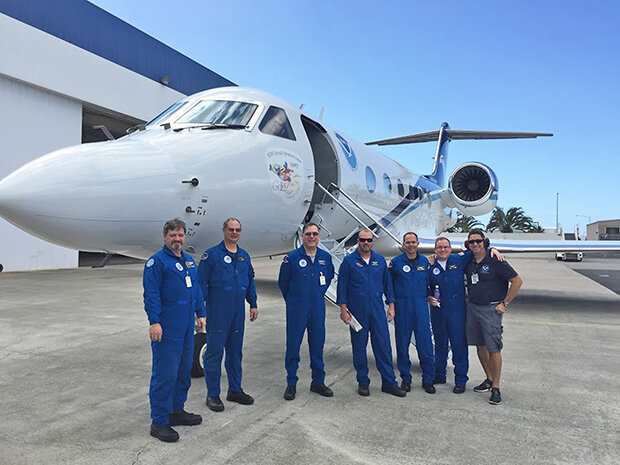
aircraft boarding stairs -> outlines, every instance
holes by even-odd
[[[382,232],[391,238],[396,243],[402,247],[402,242],[387,229],[382,225],[380,221],[356,202],[352,197],[339,187],[332,183],[329,189],[315,181],[318,188],[322,190],[325,195],[324,198],[328,197],[356,222],[358,226],[352,230],[349,234],[339,241],[330,238],[322,239],[318,246],[330,253],[335,270],[335,275],[326,293],[326,299],[336,306],[336,301],[338,274],[339,269],[344,257],[355,250],[356,246],[346,247],[346,243],[362,229],[369,229],[375,238],[378,238],[378,234]],[[358,210],[371,220],[375,227],[371,228],[346,206],[332,193],[338,192],[350,202]],[[330,232],[322,223],[323,219],[318,212],[313,216],[318,218],[317,224],[331,236]]]

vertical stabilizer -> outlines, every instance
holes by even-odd
[[[436,152],[433,169],[432,173],[427,178],[441,187],[445,187],[446,168],[448,156],[448,147],[451,139],[448,134],[449,126],[447,122],[443,122],[440,128],[439,133]]]

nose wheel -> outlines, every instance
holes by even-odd
[[[204,357],[206,350],[206,333],[202,332],[194,334],[194,353],[191,374],[192,378],[204,377]]]

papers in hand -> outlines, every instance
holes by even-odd
[[[358,332],[363,328],[362,326],[354,316],[350,313],[351,318],[349,322],[349,326],[356,332]]]

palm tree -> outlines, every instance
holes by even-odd
[[[473,229],[483,228],[483,224],[475,218],[471,216],[461,214],[460,212],[457,212],[457,220],[453,227],[447,229],[446,232],[452,233],[467,232]]]
[[[501,207],[496,207],[493,212],[486,229],[490,232],[498,230],[504,233],[510,233],[516,230],[527,232],[535,232],[541,229],[540,227],[537,228],[532,218],[526,215],[521,207],[512,207],[506,211],[505,213]]]

